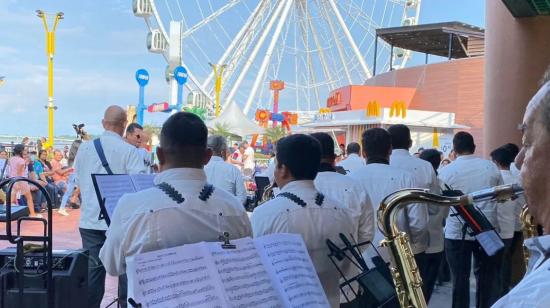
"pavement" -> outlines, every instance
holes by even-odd
[[[68,210],[70,215],[66,217],[53,212],[53,231],[54,235],[53,242],[53,249],[76,249],[81,248],[81,240],[78,228],[80,210]],[[451,294],[452,292],[450,284],[445,284],[441,286],[436,286],[429,305],[430,308],[451,308]],[[117,294],[117,278],[107,275],[105,293],[101,307],[106,307],[113,302]],[[33,222],[26,222],[22,227],[22,235],[40,235],[43,228],[41,224]],[[471,286],[471,307],[475,306],[473,305],[475,283],[472,281]],[[6,241],[0,241],[0,249],[14,245]],[[5,234],[5,224],[0,222],[0,234]],[[12,227],[14,231],[17,225],[12,221]],[[117,307],[115,305],[110,307]]]

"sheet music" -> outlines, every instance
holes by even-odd
[[[136,192],[131,178],[127,175],[96,175],[95,177],[101,196],[99,197],[105,198],[105,208],[109,217],[112,217],[112,215],[120,198],[127,193],[131,193]]]
[[[136,191],[139,191],[150,188],[154,186],[154,179],[156,175],[152,174],[132,174],[130,176]]]
[[[307,251],[307,249],[301,237],[295,234],[273,234],[254,239],[255,244],[267,270],[273,278],[275,285],[281,294],[285,303],[285,307],[330,307],[329,303],[312,262]]]
[[[504,244],[501,239],[498,235],[495,230],[487,230],[489,231],[482,232],[474,236],[480,245],[484,250],[488,256],[493,256],[497,253],[503,248],[504,248]]]
[[[268,307],[266,308],[284,307],[281,299],[277,291],[273,286],[272,280],[268,274],[265,267],[251,238],[238,239],[231,242],[236,245],[237,249],[223,249],[219,243],[206,243],[211,253],[232,308],[237,307],[241,308],[250,307]]]
[[[132,262],[128,264],[127,269],[132,272],[127,276],[132,277],[134,300],[146,307],[227,307],[222,286],[216,268],[203,242],[198,244],[187,245],[141,254],[134,257]]]

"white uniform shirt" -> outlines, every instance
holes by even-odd
[[[254,149],[250,146],[246,148],[244,154],[246,157],[247,158],[242,157],[244,158],[243,165],[244,163],[243,168],[246,169],[252,169],[252,171],[255,167],[254,157],[255,155]]]
[[[360,168],[361,167],[366,165],[365,159],[354,153],[350,153],[347,158],[337,163],[337,166],[339,166],[343,168],[346,172],[346,173],[350,173]]]
[[[358,239],[356,239],[359,243],[367,241],[373,241],[375,229],[374,218],[374,211],[369,197],[363,189],[361,185],[357,180],[339,173],[327,171],[318,173],[314,181],[316,189],[323,194],[333,200],[337,200],[348,208],[352,210],[358,227]]]
[[[512,239],[515,231],[521,231],[522,227],[520,219],[520,215],[522,207],[525,203],[525,200],[523,196],[521,196],[514,200],[509,200],[503,203],[499,203],[497,206],[497,215],[499,227],[499,235],[504,239]],[[500,171],[504,184],[519,184],[519,179],[515,176],[508,170],[500,170]]]
[[[439,194],[441,193],[438,180],[432,165],[427,161],[421,159],[411,155],[408,150],[400,149],[394,149],[390,157],[390,165],[410,172],[415,178],[415,182],[418,188],[422,188],[429,189],[430,193]],[[428,253],[434,253],[442,251],[443,241],[443,230],[442,221],[440,218],[442,212],[447,213],[444,208],[433,205],[419,204],[419,206],[427,206],[428,216],[428,247],[426,251]]]
[[[377,212],[381,202],[388,195],[398,190],[417,187],[413,176],[410,172],[389,165],[376,163],[371,163],[351,173],[350,176],[358,180],[361,184],[364,190],[369,196],[375,211]],[[428,237],[427,226],[428,216],[427,209],[425,205],[412,204],[403,209],[399,215],[398,222],[398,229],[408,233],[411,243],[412,250],[414,254],[420,253],[426,250],[428,243]],[[377,247],[383,238],[382,233],[377,228],[373,242]],[[405,212],[407,213],[405,218]]]
[[[82,199],[80,218],[80,228],[98,230],[106,230],[107,226],[104,220],[98,220],[100,209],[98,201],[91,177],[92,174],[106,174],[94,145],[93,140],[81,143],[76,156],[74,166],[76,174],[76,184],[80,187]],[[135,147],[125,142],[123,138],[114,132],[106,131],[99,137],[110,168],[114,174],[131,174],[144,173],[146,170],[145,166]]]
[[[149,152],[144,148],[137,148],[138,153],[141,158],[143,161],[148,173],[151,173],[151,167],[153,164],[151,157],[151,153]]]
[[[179,204],[174,201],[164,192],[157,187],[153,187],[136,193],[124,195],[120,200],[114,212],[110,227],[107,233],[107,238],[100,252],[100,258],[107,272],[112,275],[120,275],[126,272],[126,258],[141,253],[205,241],[218,241],[219,236],[225,231],[229,232],[230,238],[234,239],[251,236],[251,224],[243,207],[235,197],[220,189],[215,189],[210,197],[205,201],[198,198],[207,181],[203,169],[178,168],[165,171],[155,177],[154,184],[167,183],[179,192],[185,200]]]
[[[281,189],[281,193],[286,192],[294,194],[303,200],[307,204],[304,208],[285,197],[277,197],[257,207],[254,211],[251,218],[254,237],[275,233],[294,233],[302,236],[328,299],[332,307],[339,307],[339,273],[328,257],[329,251],[326,244],[326,239],[331,239],[335,244],[343,246],[338,233],[351,234],[357,239],[356,229],[353,222],[352,214],[344,205],[329,198],[325,198],[321,206],[317,205],[315,201],[317,194],[313,181],[294,181],[286,185]]]
[[[247,196],[242,175],[240,171],[234,165],[227,163],[220,157],[216,156],[212,156],[208,164],[204,168],[208,182],[216,187],[228,192],[238,198],[242,205],[245,203]]]
[[[503,181],[499,171],[495,164],[488,160],[483,159],[470,155],[459,156],[455,161],[440,170],[439,177],[442,181],[451,187],[456,190],[460,190],[465,194],[492,187],[503,184]],[[462,231],[462,223],[458,217],[450,216],[455,212],[451,210],[446,220],[445,235],[445,239],[450,239],[459,240],[463,238]],[[496,202],[491,201],[477,202],[475,206],[480,209],[494,227],[498,229]],[[475,240],[467,234],[463,237],[467,240]]]
[[[444,249],[444,236],[443,223],[448,215],[450,208],[446,206],[442,206],[428,203],[428,208],[428,228],[429,238],[428,247],[425,253],[430,254],[442,252]],[[438,195],[441,195],[443,186],[438,179],[439,186],[437,190],[431,192]]]
[[[525,240],[525,246],[530,250],[529,271],[519,283],[509,292],[492,306],[494,308],[524,307],[543,308],[550,307],[550,281],[549,277],[550,267],[550,259],[547,258],[550,256],[550,235],[547,235]]]

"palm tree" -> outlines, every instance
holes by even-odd
[[[287,135],[285,128],[281,126],[277,126],[277,127],[270,128],[266,128],[265,131],[264,136],[266,136],[269,141],[274,144],[280,139],[281,139]]]
[[[228,125],[224,123],[216,123],[214,126],[214,128],[210,128],[210,134],[213,135],[217,135],[222,136],[227,138],[235,135],[230,132],[230,129]]]
[[[149,135],[152,137],[154,135],[159,136],[160,134],[161,128],[159,127],[148,124],[147,124],[143,126],[143,130]]]

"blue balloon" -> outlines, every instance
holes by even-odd
[[[139,86],[143,87],[147,85],[149,81],[149,73],[144,69],[139,69],[138,71],[137,69],[135,76],[136,80],[139,85]]]
[[[178,84],[181,85],[185,84],[186,83],[188,78],[188,74],[187,70],[183,67],[181,66],[177,66],[174,70],[174,77]]]

